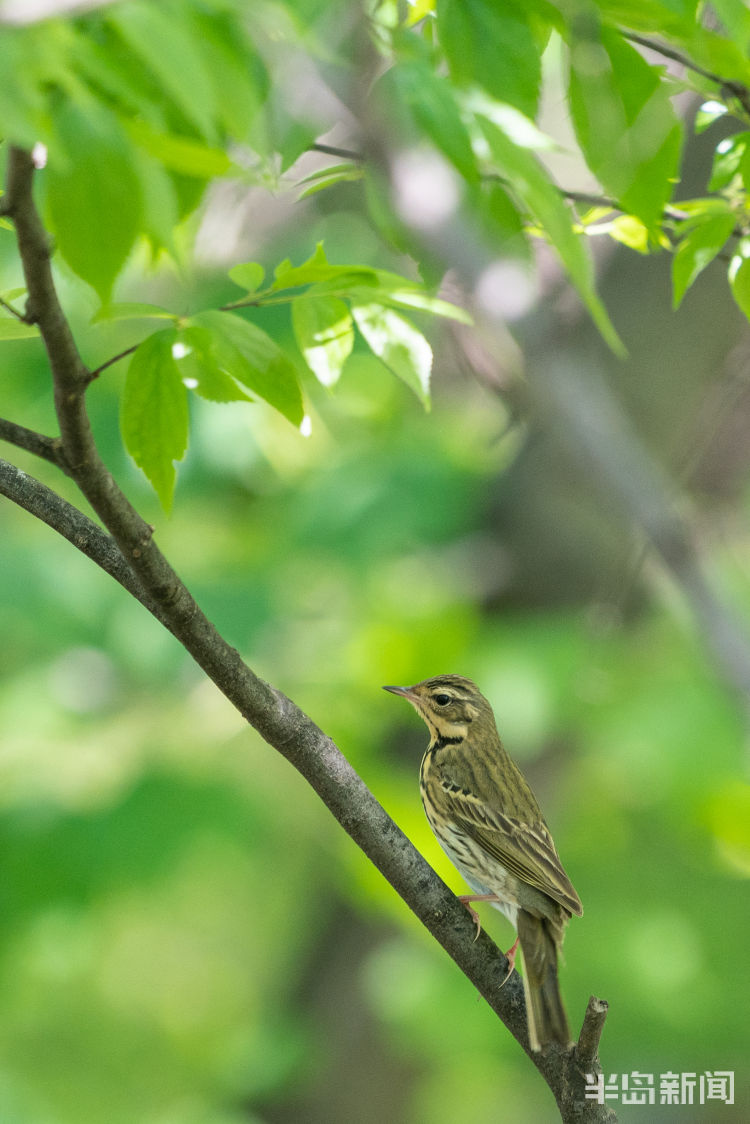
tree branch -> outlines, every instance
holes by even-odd
[[[60,439],[50,437],[12,422],[6,419],[0,418],[0,438],[8,443],[25,450],[59,467],[67,474],[68,470],[64,457]]]
[[[9,156],[7,210],[14,222],[31,305],[50,359],[63,452],[71,475],[107,528],[140,591],[139,599],[162,621],[248,722],[308,780],[327,807],[466,975],[532,1059],[560,1100],[562,1087],[573,1089],[578,1098],[567,1096],[568,1118],[595,1121],[614,1120],[612,1111],[582,1099],[573,1052],[552,1048],[541,1054],[529,1051],[523,988],[515,971],[502,987],[508,960],[484,933],[474,942],[474,925],[466,911],[380,805],[331,739],[284,694],[259,678],[214,628],[159,550],[149,527],[126,499],[99,456],[87,416],[84,393],[91,377],[81,360],[58,299],[52,279],[49,242],[32,198],[33,166],[29,153],[14,147]],[[34,499],[34,484],[6,473],[5,489],[29,510],[44,512],[45,521],[59,529],[74,514],[43,491]],[[100,566],[104,558],[120,572],[109,538],[89,537],[89,554]]]
[[[649,37],[633,32],[621,31],[622,37],[675,62],[718,85],[722,93],[725,91],[738,100],[746,114],[750,117],[750,91],[747,86],[738,81],[724,78],[702,67],[681,52]]]

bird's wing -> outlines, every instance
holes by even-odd
[[[579,897],[563,868],[548,829],[540,818],[530,823],[501,811],[466,789],[458,786],[443,776],[440,782],[449,810],[449,817],[490,855],[515,876],[545,893],[571,913],[580,916],[583,911]]]

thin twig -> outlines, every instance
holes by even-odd
[[[0,297],[0,306],[12,315],[16,319],[23,323],[31,323],[31,322],[27,315],[21,312],[15,308],[8,302],[4,298]]]
[[[658,41],[634,32],[621,31],[623,37],[639,45],[679,64],[714,83],[738,100],[746,114],[750,115],[750,91],[747,86],[738,81],[724,78],[698,64],[681,52]]]
[[[358,163],[362,163],[366,160],[364,154],[353,150],[318,142],[310,145],[308,151],[313,151],[338,157],[351,160]]]
[[[60,438],[53,438],[22,426],[7,419],[0,418],[0,438],[8,443],[25,450],[55,465],[68,474],[68,470],[64,457]]]
[[[100,376],[101,373],[114,364],[134,353],[140,345],[140,341],[139,343],[132,345],[110,358],[96,368],[90,371],[88,377],[88,381],[93,381]]]

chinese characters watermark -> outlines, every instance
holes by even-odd
[[[674,1073],[670,1071],[657,1075],[634,1071],[629,1074],[611,1075],[606,1080],[604,1074],[595,1075],[587,1074],[586,1099],[596,1100],[600,1105],[609,1100],[618,1100],[625,1105],[681,1105],[704,1104],[710,1101],[718,1101],[730,1105],[734,1105],[734,1071],[714,1071]]]

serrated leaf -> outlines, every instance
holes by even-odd
[[[541,76],[541,51],[523,5],[516,5],[509,0],[499,3],[488,0],[438,0],[437,11],[442,44],[454,79],[459,85],[478,85],[484,88],[492,97],[515,106],[531,117],[535,116],[538,105]]]
[[[159,306],[143,302],[118,302],[110,305],[102,305],[92,319],[91,323],[108,322],[135,319],[156,319],[177,320],[175,314]]]
[[[638,51],[624,40],[620,33],[603,28],[600,40],[593,36],[573,42],[570,58],[569,101],[577,138],[590,168],[607,192],[613,195],[625,210],[639,217],[650,230],[657,226],[673,189],[673,181],[678,172],[682,130],[658,71],[647,63]]]
[[[179,330],[177,339],[180,346],[179,351],[184,353],[176,356],[178,370],[184,385],[207,400],[222,403],[237,401],[252,401],[231,376],[222,369],[217,357],[213,333],[207,328],[192,325]]]
[[[325,281],[337,280],[350,275],[365,284],[369,281],[374,284],[374,270],[365,266],[343,265],[333,265],[328,262],[322,242],[318,242],[313,256],[297,268],[287,259],[280,263],[274,272],[274,281],[270,291],[277,291]]]
[[[31,338],[39,335],[39,330],[37,325],[33,324],[29,324],[17,319],[0,315],[0,340],[16,340],[26,338]]]
[[[391,309],[375,304],[352,304],[352,315],[363,338],[374,354],[412,389],[426,408],[430,405],[429,389],[432,360],[432,351],[428,342],[409,320]]]
[[[344,363],[352,351],[354,340],[354,332],[352,318],[348,307],[342,300],[332,297],[306,297],[295,300],[292,306],[292,322],[296,341],[310,368],[324,386],[331,386],[339,379]]]
[[[249,293],[255,292],[260,286],[266,273],[260,263],[252,262],[234,265],[229,271],[228,276],[236,285]]]
[[[730,213],[711,215],[704,221],[688,230],[676,249],[672,263],[673,307],[678,308],[687,290],[699,275],[719,253],[732,233],[735,223],[734,216]]]
[[[288,357],[273,339],[255,325],[237,315],[227,312],[211,310],[200,313],[191,319],[191,323],[210,330],[213,337],[213,353],[219,367],[282,413],[295,426],[299,426],[304,414],[303,403],[295,369]]]
[[[487,141],[491,154],[503,177],[512,188],[514,194],[538,222],[559,256],[603,337],[616,354],[624,355],[624,348],[595,289],[593,269],[584,236],[574,231],[572,214],[548,174],[532,152],[513,143],[494,123],[483,117],[478,117],[478,123]]]
[[[130,143],[116,116],[102,104],[92,101],[82,106],[62,99],[53,110],[53,132],[45,178],[47,206],[58,249],[74,271],[95,289],[105,304],[108,300],[114,280],[128,256],[139,228],[142,210],[141,184],[135,170]]]
[[[139,346],[132,357],[126,377],[121,409],[121,429],[125,447],[152,484],[164,509],[168,511],[171,506],[175,481],[174,462],[182,459],[188,444],[188,416],[187,393],[172,352],[177,336],[176,329],[170,328],[147,337]]]

